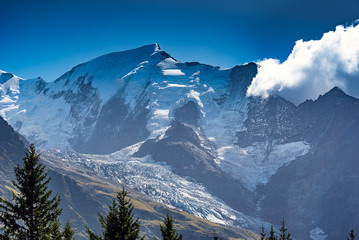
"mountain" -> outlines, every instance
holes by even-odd
[[[20,133],[30,141],[36,143],[52,161],[74,173],[84,168],[90,175],[118,184],[122,183],[156,201],[176,209],[180,209],[204,219],[234,227],[244,227],[258,232],[262,224],[267,227],[271,224],[278,226],[282,218],[286,219],[289,228],[297,239],[332,239],[345,236],[350,227],[357,227],[357,190],[356,159],[359,155],[357,148],[358,134],[358,99],[349,96],[337,87],[317,99],[304,102],[298,106],[279,96],[271,96],[265,99],[245,96],[247,89],[256,75],[258,66],[252,63],[225,69],[195,62],[179,62],[155,44],[150,44],[136,49],[108,54],[76,66],[53,82],[47,82],[40,78],[25,80],[2,71],[0,76],[1,82],[0,114]],[[340,224],[332,216],[340,215]]]
[[[177,61],[165,52],[161,50],[157,44],[153,44],[132,50],[108,54],[77,66],[54,81],[49,83],[39,78],[27,80],[17,79],[12,88],[4,88],[2,98],[12,98],[12,109],[5,108],[2,112],[2,116],[31,141],[44,148],[74,149],[78,152],[104,154],[113,152],[138,142],[163,134],[171,124],[175,110],[183,106],[189,101],[193,101],[199,109],[198,120],[206,124],[206,128],[211,132],[217,113],[234,115],[238,118],[245,108],[245,99],[239,99],[245,97],[245,91],[256,72],[256,64],[250,64],[232,69],[222,69],[198,63],[182,63]],[[11,89],[16,89],[14,96],[10,96]],[[232,100],[229,104],[225,104],[228,100]],[[208,134],[215,137],[216,133]],[[233,102],[242,100],[238,104]],[[28,105],[31,99],[32,106]],[[214,100],[217,104],[213,105]],[[33,126],[42,126],[37,128]]]
[[[278,125],[284,127],[289,121],[294,128],[274,129],[282,142],[290,139],[302,139],[311,145],[310,152],[287,165],[280,168],[277,174],[272,177],[268,184],[262,187],[260,191],[262,196],[261,205],[261,216],[265,219],[278,219],[284,217],[289,225],[293,226],[293,234],[305,239],[308,233],[315,234],[317,229],[321,229],[329,239],[335,239],[344,236],[350,227],[358,228],[358,212],[359,206],[357,200],[359,196],[359,192],[355,189],[359,182],[358,172],[359,168],[358,161],[359,151],[357,147],[359,143],[359,100],[349,96],[336,87],[315,101],[307,101],[297,107],[292,108],[291,120],[278,118]],[[268,115],[278,113],[277,111],[271,111]],[[280,102],[275,107],[279,108]]]
[[[63,225],[69,220],[71,225],[74,229],[76,239],[87,239],[87,235],[85,229],[85,225],[100,233],[100,225],[97,219],[97,212],[104,214],[108,211],[108,207],[119,189],[121,184],[107,180],[98,176],[90,176],[94,173],[78,166],[75,168],[62,158],[66,156],[56,150],[56,154],[52,154],[48,152],[42,152],[41,160],[47,167],[51,180],[49,186],[55,193],[59,193],[62,200],[60,206],[63,210],[60,219]],[[142,233],[149,237],[154,236],[160,237],[159,225],[166,215],[169,214],[174,217],[177,230],[182,233],[186,239],[207,239],[217,236],[234,239],[255,239],[256,235],[251,232],[239,227],[232,229],[223,225],[213,223],[199,218],[182,211],[168,208],[163,204],[157,203],[140,193],[132,189],[125,189],[130,192],[131,201],[134,205],[134,215],[140,219]],[[0,179],[1,183],[0,190],[1,196],[10,199],[13,188],[11,182],[14,178],[13,171],[15,164],[22,164],[21,160],[24,156],[28,144],[24,138],[16,132],[0,116]]]
[[[254,210],[254,195],[240,183],[224,172],[215,163],[216,153],[213,144],[215,143],[221,146],[231,145],[235,131],[242,128],[242,119],[244,119],[247,100],[244,93],[257,71],[257,67],[253,63],[231,69],[225,69],[197,63],[180,63],[158,47],[157,43],[127,51],[108,54],[77,66],[54,81],[49,83],[39,78],[27,80],[19,79],[15,88],[18,94],[13,97],[13,107],[2,114],[15,129],[25,136],[28,140],[45,149],[73,150],[80,153],[93,154],[109,154],[145,140],[163,139],[175,120],[199,129],[208,140],[204,149],[201,146],[202,156],[207,156],[203,163],[212,165],[211,172],[198,175],[194,172],[175,172],[182,177],[190,177],[209,188],[214,196],[223,195],[226,204],[241,212],[248,213]],[[233,187],[241,192],[237,196],[241,201],[234,201],[230,193],[219,186]],[[223,116],[223,122],[217,122],[218,114]],[[197,146],[203,145],[201,136],[198,141]],[[222,182],[215,180],[223,177],[227,180]],[[215,178],[209,177],[211,173],[216,173]],[[216,182],[221,183],[217,186],[210,186]],[[9,94],[5,91],[4,97]]]

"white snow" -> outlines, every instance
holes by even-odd
[[[1,116],[6,120],[8,119],[7,112],[13,110],[18,109],[19,107],[16,103],[18,99],[19,89],[19,82],[24,80],[20,78],[14,75],[14,76],[8,79],[7,81],[0,84],[0,116]],[[0,76],[3,74],[8,74],[7,72],[0,70]]]
[[[157,109],[154,111],[154,115],[155,115],[159,118],[163,118],[168,119],[169,110],[163,110]]]
[[[204,107],[203,103],[201,102],[200,95],[202,95],[198,92],[194,90],[190,90],[189,94],[188,92],[187,94],[187,98],[196,100],[197,104],[202,108]]]
[[[310,234],[310,238],[314,240],[324,240],[329,236],[327,235],[326,235],[324,231],[318,227],[317,227],[313,229],[308,233]]]
[[[161,70],[163,71],[163,75],[168,76],[184,76],[185,74],[179,69],[164,69],[166,70]]]
[[[192,88],[195,86],[193,85],[188,85],[180,84],[170,83],[172,84],[168,84],[164,87],[161,87],[158,89],[162,90],[168,88]]]

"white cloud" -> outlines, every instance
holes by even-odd
[[[359,97],[359,23],[358,25],[349,27],[337,26],[335,31],[331,31],[324,34],[320,40],[305,41],[301,40],[297,41],[292,51],[287,60],[281,63],[276,59],[266,59],[259,62],[260,67],[257,75],[253,80],[247,92],[247,96],[258,96],[267,97],[271,94],[278,94],[297,104],[308,99],[315,99],[321,94],[325,93],[335,86],[339,87],[349,94],[354,96]]]

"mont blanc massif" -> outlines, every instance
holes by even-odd
[[[135,206],[135,216],[140,218],[142,231],[149,236],[159,236],[158,222],[168,213],[173,217],[184,239],[210,239],[217,235],[223,239],[257,239],[261,227],[279,229],[281,220],[284,219],[294,238],[319,240],[344,238],[351,227],[359,227],[359,173],[359,100],[348,95],[337,87],[315,99],[295,104],[277,95],[266,98],[246,96],[247,89],[258,72],[258,64],[250,63],[228,69],[192,62],[180,62],[161,49],[157,43],[126,51],[111,53],[76,66],[51,83],[40,78],[24,79],[11,73],[0,71],[0,191],[2,196],[10,196],[12,187],[13,166],[19,164],[30,142],[35,144],[50,172],[52,190],[61,194],[62,221],[69,219],[77,234],[76,239],[86,239],[85,225],[100,232],[97,213],[106,211],[114,193],[124,185],[129,191]]]

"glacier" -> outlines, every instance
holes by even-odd
[[[171,171],[171,167],[163,163],[154,162],[150,156],[142,157],[144,158],[131,157],[132,154],[137,151],[141,144],[139,143],[114,153],[106,155],[82,154],[74,152],[62,152],[59,150],[42,150],[42,155],[48,160],[63,165],[64,168],[68,168],[74,170],[84,169],[91,172],[97,176],[113,181],[120,188],[122,184],[138,191],[148,196],[152,199],[169,207],[188,212],[198,217],[217,223],[232,226],[238,226],[250,229],[258,229],[263,224],[269,229],[269,223],[264,222],[259,218],[247,216],[242,213],[235,210],[226,204],[219,198],[208,193],[208,190],[201,184],[190,178],[186,178],[175,174]]]

